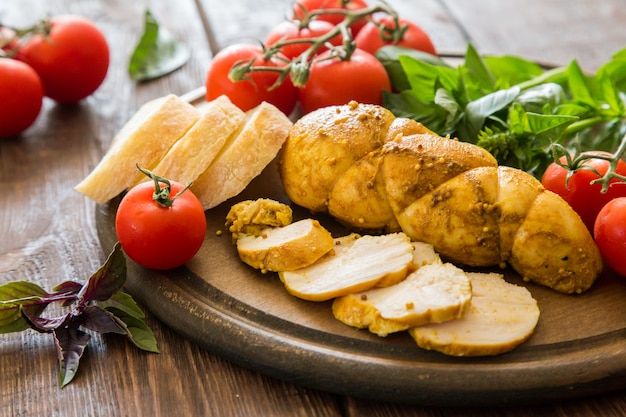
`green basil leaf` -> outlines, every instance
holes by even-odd
[[[576,61],[574,59],[568,67],[568,80],[570,91],[574,99],[580,102],[595,108],[596,104],[591,91],[587,82],[587,78]]]
[[[484,92],[489,92],[494,91],[496,83],[496,79],[483,58],[476,50],[471,43],[468,46],[465,56],[465,62],[463,66],[466,70],[470,80]]]
[[[121,311],[137,319],[141,319],[145,318],[145,314],[139,307],[133,298],[128,294],[120,291],[114,294],[109,300],[103,301],[98,302],[97,305],[105,310],[109,310],[113,309]]]
[[[541,66],[531,61],[515,56],[488,56],[483,58],[495,78],[495,87],[499,89],[508,88],[511,86],[530,80],[535,77],[540,76],[544,71]]]
[[[26,309],[31,315],[36,316],[40,315],[46,307],[47,303],[41,302],[41,298],[49,295],[44,289],[37,284],[25,281],[16,281],[0,285],[0,333],[7,333],[23,331],[30,327],[27,321],[21,315],[20,308]]]
[[[115,318],[122,327],[126,329],[127,333],[126,334],[130,341],[138,347],[143,350],[155,353],[159,353],[159,351],[155,337],[151,329],[141,320],[126,314],[122,311],[116,311],[110,310],[114,315]]]
[[[505,90],[498,90],[471,102],[466,106],[465,113],[466,126],[468,137],[461,140],[475,142],[479,133],[483,126],[487,117],[509,106],[520,93],[520,88],[515,86]]]
[[[145,14],[145,23],[144,32],[130,59],[129,68],[129,74],[131,78],[136,81],[143,81],[157,78],[172,72],[184,65],[190,59],[190,51],[188,47],[182,43],[175,40],[168,31],[160,26],[148,9]]]
[[[381,48],[376,52],[377,59],[382,63],[386,70],[390,79],[392,86],[395,91],[401,91],[411,89],[405,72],[400,62],[399,57],[405,55],[422,62],[437,66],[450,67],[444,60],[436,56],[410,48],[389,45]]]

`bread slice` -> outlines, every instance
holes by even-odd
[[[405,330],[411,327],[431,323],[437,323],[460,318],[470,303],[472,296],[472,290],[469,277],[463,270],[451,264],[435,262],[431,264],[421,266],[418,270],[412,273],[404,280],[392,286],[372,289],[347,295],[336,299],[332,306],[334,316],[345,324],[359,328],[368,328],[371,332],[381,336],[386,336],[390,333]]]
[[[200,107],[201,113],[199,120],[190,128],[182,138],[175,143],[156,166],[152,170],[155,174],[187,185],[196,180],[211,164],[229,138],[238,131],[245,119],[245,113],[232,103],[227,96],[223,95],[207,103]]]
[[[171,94],[146,103],[137,112],[122,128],[114,138],[110,148],[92,172],[74,188],[99,204],[103,204],[137,182],[144,175],[135,168],[138,163],[142,168],[152,169],[175,143],[183,136],[200,117],[199,111],[190,104],[175,95]]]
[[[430,324],[409,329],[410,334],[420,347],[441,352],[453,356],[476,356],[495,355],[512,350],[531,336],[538,322],[540,313],[537,302],[526,288],[506,282],[499,273],[469,273],[472,285],[472,302],[462,318],[437,324]]]
[[[264,102],[246,113],[246,120],[238,133],[231,136],[208,169],[199,176],[190,189],[200,200],[205,210],[215,207],[230,198],[239,194],[275,158],[287,137],[292,123],[284,113],[271,104]]]
[[[407,236],[402,233],[394,233],[378,236],[368,235],[356,238],[352,234],[342,240],[338,240],[333,252],[326,255],[311,266],[293,271],[279,272],[279,276],[289,293],[300,298],[313,301],[322,301],[371,288],[384,281],[387,285],[391,285],[404,279],[413,264],[413,248]]]
[[[264,271],[290,271],[306,267],[312,264],[324,255],[333,249],[334,243],[332,235],[317,220],[309,219],[303,219],[285,226],[265,228],[259,236],[240,234],[236,242],[238,253],[242,261],[253,267]]]

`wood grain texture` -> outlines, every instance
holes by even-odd
[[[104,31],[111,47],[111,66],[106,81],[95,94],[76,106],[58,106],[46,99],[40,119],[19,139],[0,142],[0,237],[0,283],[16,280],[33,280],[47,288],[65,279],[85,280],[105,259],[96,236],[94,205],[72,189],[97,164],[115,133],[144,101],[169,93],[182,94],[202,84],[211,58],[208,39],[196,3],[201,4],[214,31],[218,47],[241,41],[262,39],[272,25],[282,19],[289,0],[233,0],[229,2],[214,0],[141,0],[130,2],[123,0],[0,0],[0,22],[23,27],[45,14],[76,13],[92,18]],[[240,368],[197,346],[149,315],[147,321],[155,332],[162,354],[144,354],[116,336],[93,337],[75,381],[61,391],[58,387],[56,358],[51,338],[31,331],[0,336],[0,416],[154,416],[187,415],[210,416],[471,416],[512,416],[557,415],[580,416],[620,416],[626,413],[626,395],[618,393],[536,407],[462,409],[442,407],[433,408],[364,401],[307,389]],[[582,0],[532,0],[520,2],[442,0],[414,1],[394,0],[391,4],[429,30],[439,50],[464,50],[467,40],[474,42],[481,52],[521,54],[536,59],[565,64],[576,56],[584,67],[593,69],[626,43],[622,24],[625,12],[621,0],[590,1]],[[132,83],[126,74],[127,61],[142,29],[144,9],[148,8],[173,34],[193,47],[192,59],[183,68],[161,79],[139,84]]]

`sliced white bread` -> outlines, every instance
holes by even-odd
[[[462,318],[437,324],[430,324],[409,329],[410,334],[420,347],[441,352],[453,356],[478,356],[495,355],[512,350],[531,336],[538,322],[540,312],[536,301],[526,288],[506,282],[500,274],[492,273],[469,273],[472,285],[472,302]]]
[[[188,185],[194,181],[208,168],[230,137],[236,133],[245,120],[245,113],[232,103],[227,96],[221,96],[202,106],[200,118],[186,133],[181,139],[176,142],[160,161],[152,170],[157,175]],[[148,180],[145,176],[142,180]]]
[[[310,266],[293,271],[279,271],[279,276],[287,291],[291,294],[300,298],[313,301],[323,301],[355,292],[365,290],[381,284],[392,285],[404,279],[413,264],[413,248],[408,237],[402,233],[395,233],[379,236],[372,236],[368,235],[356,238],[352,235],[343,239],[337,239],[334,250]]]
[[[200,117],[200,112],[190,104],[175,95],[171,94],[145,103],[138,111],[123,127],[114,138],[110,148],[92,172],[74,188],[99,204],[106,202],[139,181],[143,174],[138,171],[136,165],[138,164],[143,168],[152,169],[175,143],[185,134]]]
[[[242,261],[255,268],[264,271],[290,271],[306,267],[312,264],[334,248],[334,240],[331,234],[316,220],[304,219],[282,227],[271,227],[263,229],[259,236],[239,234],[236,243],[238,253]]]
[[[333,303],[332,308],[334,316],[345,324],[359,328],[368,328],[371,332],[381,336],[386,336],[390,333],[405,330],[411,327],[431,323],[437,323],[460,318],[470,303],[472,296],[472,290],[469,277],[463,270],[449,263],[440,263],[435,261],[435,263],[424,265],[397,284],[383,288],[376,288],[339,297]]]
[[[256,177],[260,174],[271,161],[275,158],[287,137],[292,123],[284,113],[269,103],[264,102],[246,113],[246,120],[237,135],[232,135],[210,166],[198,178],[193,184],[190,189],[200,200],[205,210],[215,207],[228,199],[237,195]]]

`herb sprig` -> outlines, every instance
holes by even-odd
[[[460,65],[454,67],[445,60],[397,47],[384,47],[376,55],[388,70],[395,92],[385,94],[385,106],[397,116],[412,118],[421,122],[440,135],[456,137],[460,140],[477,144],[491,152],[501,164],[519,168],[539,176],[553,160],[551,149],[555,143],[568,151],[603,150],[611,152],[617,149],[626,131],[626,49],[618,52],[594,74],[586,74],[574,59],[568,66],[547,69],[534,62],[515,56],[482,57],[470,43]]]
[[[42,333],[52,333],[59,361],[59,383],[62,388],[71,382],[77,372],[80,359],[91,338],[88,332],[125,334],[129,340],[140,349],[155,353],[159,352],[154,335],[144,322],[144,314],[130,295],[120,291],[126,280],[126,260],[118,242],[105,262],[84,284],[74,281],[64,281],[48,292],[38,285],[27,281],[16,281],[0,285],[0,333],[20,332],[30,328]],[[57,317],[43,317],[43,313],[51,303],[58,303],[70,311]]]

